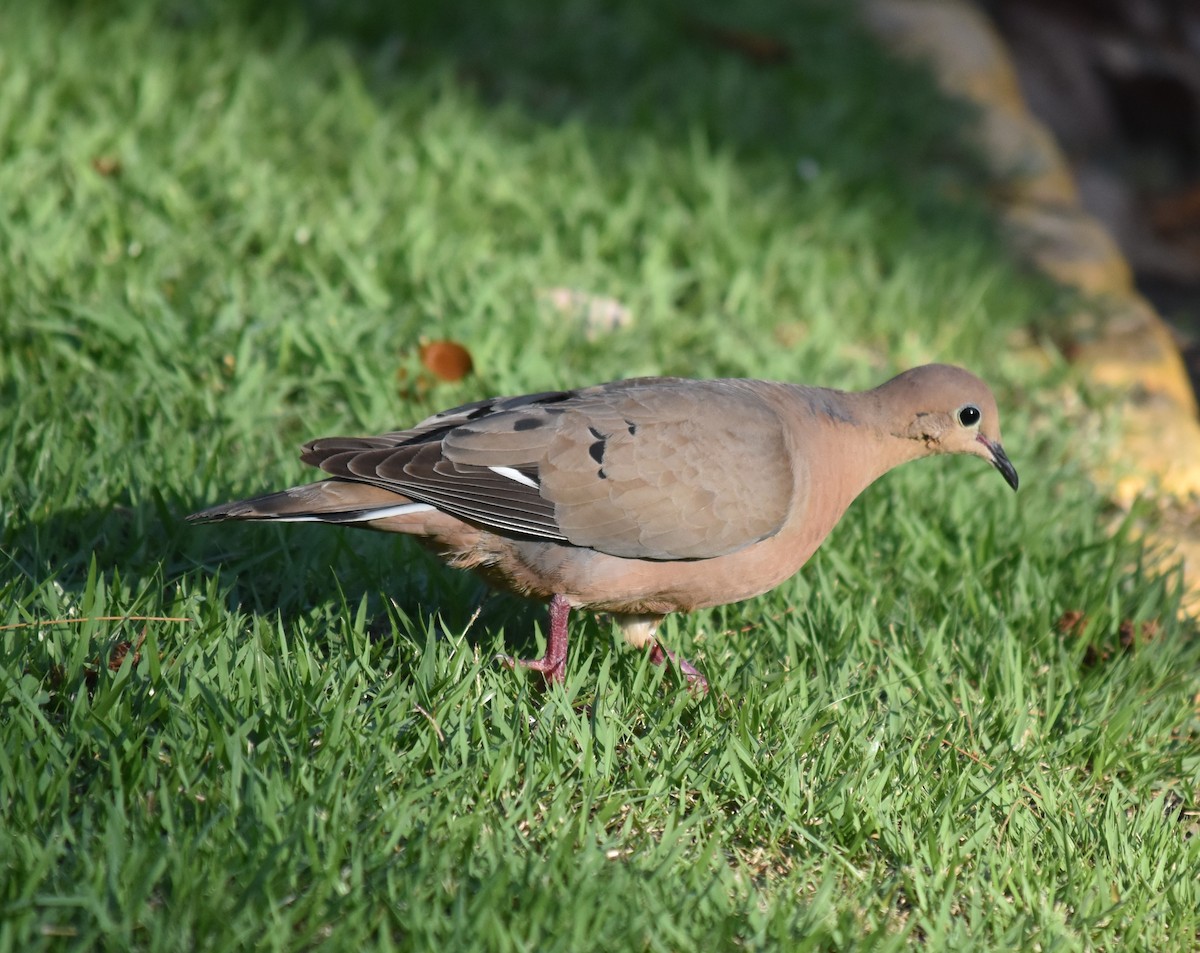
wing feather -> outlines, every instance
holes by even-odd
[[[650,559],[706,558],[734,551],[777,532],[787,517],[793,486],[789,449],[779,413],[748,382],[641,379],[570,392],[555,392],[475,402],[434,415],[410,429],[366,438],[327,438],[307,444],[302,458],[341,478],[375,485],[499,532],[564,542],[620,556]]]

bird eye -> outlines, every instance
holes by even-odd
[[[981,412],[976,406],[968,404],[963,407],[959,410],[957,415],[959,423],[965,427],[972,427],[978,424],[981,418]]]

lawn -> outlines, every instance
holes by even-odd
[[[1086,476],[1108,441],[1103,396],[1083,388],[1047,341],[1072,303],[1014,265],[997,239],[976,157],[961,143],[965,111],[941,100],[926,77],[883,56],[840,3],[755,1],[741,5],[532,0],[429,3],[92,2],[5,3],[0,24],[0,950],[232,950],[1194,949],[1200,941],[1200,639],[1178,612],[1179,590]],[[903,467],[868,490],[801,574],[754,601],[668,620],[663,637],[704,669],[714,689],[701,698],[627,648],[607,621],[578,618],[566,687],[549,691],[492,659],[543,645],[544,611],[444,568],[406,539],[313,526],[188,526],[182,517],[203,506],[306,479],[296,449],[311,436],[392,430],[464,400],[647,374],[757,376],[858,389],[930,359],[963,363],[993,383],[1022,489],[1015,495],[978,459],[937,459]],[[464,345],[475,371],[451,382],[422,367],[420,345],[440,339]],[[583,311],[605,298],[630,320],[614,331],[588,330]]]

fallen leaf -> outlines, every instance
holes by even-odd
[[[110,653],[108,668],[112,671],[119,671],[126,657],[132,648],[133,654],[133,664],[137,665],[141,659],[141,648],[147,636],[147,627],[144,625],[136,644],[124,640],[117,643]]]
[[[473,360],[468,350],[457,342],[442,340],[422,344],[419,351],[421,362],[440,381],[457,382],[473,371]]]
[[[787,44],[777,38],[761,32],[727,27],[691,18],[687,24],[690,31],[716,46],[741,55],[759,65],[776,65],[787,61],[791,55],[791,51]]]
[[[1157,637],[1160,627],[1158,620],[1151,619],[1140,623],[1126,618],[1119,623],[1115,636],[1105,637],[1104,633],[1096,633],[1095,643],[1087,646],[1083,660],[1084,667],[1089,667],[1108,661],[1119,652],[1128,652],[1136,649]],[[1084,635],[1088,621],[1086,614],[1078,610],[1066,610],[1056,622],[1056,629],[1062,634],[1080,637]]]
[[[115,177],[120,175],[122,171],[122,164],[120,160],[113,156],[95,156],[91,161],[92,168],[100,175],[106,177]]]

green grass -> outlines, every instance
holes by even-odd
[[[979,199],[984,185],[957,131],[963,118],[923,77],[883,58],[836,5],[756,2],[740,8],[588,3],[339,4],[314,1],[304,8],[208,3],[8,4],[0,12],[0,793],[0,949],[364,949],[529,950],[846,949],[1194,949],[1200,937],[1198,639],[1177,617],[1177,581],[1161,575],[1086,480],[1082,433],[1094,417],[1059,364],[1044,372],[1009,354],[1012,335],[1054,318],[1054,296],[1009,265]],[[387,430],[464,399],[649,373],[755,375],[858,388],[931,358],[968,364],[996,386],[1022,488],[1016,497],[978,460],[931,460],[892,473],[860,500],[802,574],[761,599],[669,621],[664,636],[706,671],[714,691],[701,700],[622,645],[606,623],[579,618],[566,689],[547,693],[490,661],[497,651],[536,651],[542,612],[442,568],[406,540],[315,527],[187,527],[181,516],[203,505],[304,479],[295,448],[313,435]],[[633,327],[593,340],[538,298],[554,286],[614,297],[631,310]],[[755,65],[691,29],[687,14],[782,37],[793,53],[785,65]],[[470,347],[477,374],[414,393],[418,342],[446,336]],[[1158,625],[1152,637],[1121,646],[1125,621]],[[1067,611],[1085,614],[1076,632],[1059,631]]]

